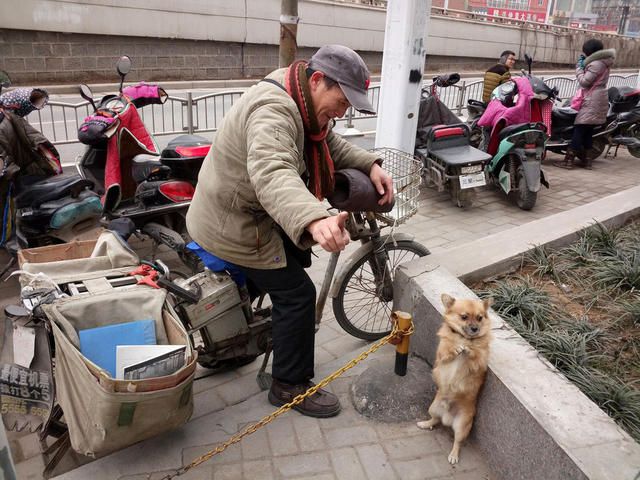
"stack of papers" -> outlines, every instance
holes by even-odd
[[[78,332],[82,354],[91,361],[108,372],[112,377],[116,379],[116,350],[119,345],[156,345],[155,324],[153,318],[83,330]]]

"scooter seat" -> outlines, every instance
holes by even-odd
[[[572,124],[578,112],[570,107],[559,107],[561,108],[554,107],[552,110],[552,116],[553,120],[557,119],[561,120],[565,120]]]
[[[534,124],[526,123],[521,124],[517,124],[508,126],[502,129],[499,134],[499,140],[502,140],[516,133],[526,130],[532,129]]]
[[[26,181],[19,184],[17,189],[21,192],[15,197],[16,208],[35,208],[46,202],[54,200],[70,195],[74,197],[87,188],[91,189],[95,184],[91,181],[83,178],[79,175],[59,177],[51,177],[30,183]]]
[[[149,179],[150,175],[155,171],[161,172],[159,171],[165,170],[170,171],[169,167],[163,165],[158,156],[149,154],[138,154],[131,160],[131,171],[132,177],[136,184],[139,184],[144,181]]]
[[[457,146],[435,150],[430,152],[435,158],[444,163],[450,165],[469,165],[478,163],[487,162],[493,157],[487,153],[468,145],[464,145],[462,146]]]

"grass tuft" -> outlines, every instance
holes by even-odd
[[[636,222],[619,229],[610,229],[599,223],[592,225],[571,245],[557,251],[551,251],[542,246],[537,246],[525,255],[526,266],[534,267],[534,279],[528,276],[511,276],[490,283],[486,289],[476,292],[482,299],[493,295],[495,302],[493,308],[517,332],[572,381],[591,399],[640,442],[640,336],[640,308],[640,222]],[[547,285],[550,280],[565,292],[561,296],[562,306],[555,304],[553,299],[540,285]],[[568,313],[578,311],[575,318]],[[603,328],[593,326],[594,321]]]

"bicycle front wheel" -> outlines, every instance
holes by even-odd
[[[333,309],[337,322],[347,333],[361,339],[370,341],[379,339],[389,334],[392,327],[390,316],[393,300],[385,301],[379,293],[383,286],[377,284],[371,265],[374,260],[374,252],[369,252],[355,263],[348,271],[333,301]],[[429,254],[429,249],[414,241],[402,240],[394,244],[390,242],[385,245],[388,270],[391,275],[391,280],[394,280],[397,267],[401,264]]]

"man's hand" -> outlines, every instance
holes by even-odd
[[[370,169],[370,178],[378,193],[383,196],[378,202],[379,206],[390,202],[393,198],[393,185],[392,178],[375,162]]]
[[[333,216],[313,221],[306,228],[316,242],[318,242],[323,249],[329,252],[333,252],[342,251],[349,242],[350,238],[348,232],[345,227],[345,222],[348,216],[348,212],[340,212],[337,216]]]

